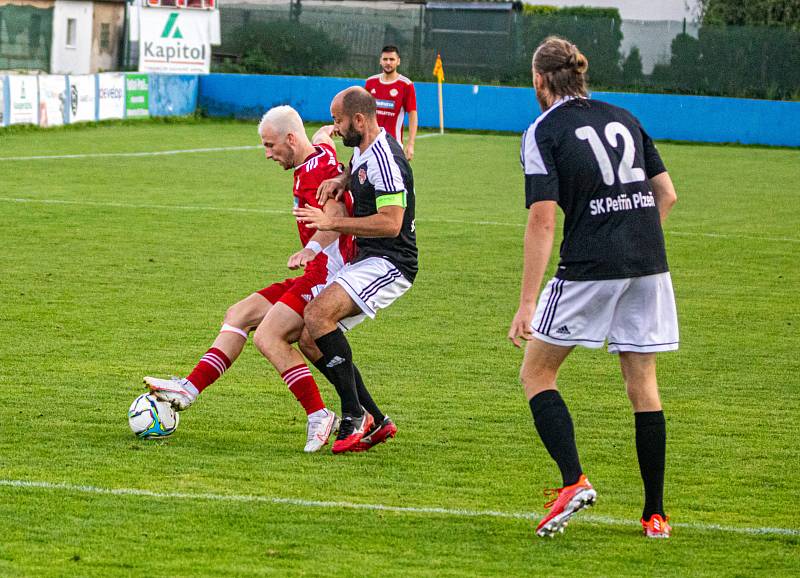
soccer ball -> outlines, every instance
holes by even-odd
[[[137,397],[130,406],[128,413],[129,426],[135,435],[140,438],[157,438],[169,436],[176,430],[179,423],[179,414],[175,412],[168,402],[160,401],[151,394],[146,393]]]

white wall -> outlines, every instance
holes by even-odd
[[[91,72],[92,27],[93,23],[93,3],[89,1],[76,1],[56,0],[53,16],[53,33],[51,59],[51,74],[87,74]],[[77,26],[75,47],[67,47],[67,20],[74,17]]]

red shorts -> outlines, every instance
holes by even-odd
[[[301,316],[303,316],[305,307],[325,286],[325,280],[321,278],[318,274],[311,273],[302,275],[298,277],[287,279],[281,282],[275,283],[257,292],[273,304],[280,302],[285,304]]]

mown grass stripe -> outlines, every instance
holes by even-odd
[[[60,205],[90,206],[129,209],[159,210],[200,211],[265,214],[289,214],[290,210],[283,210],[259,208],[246,208],[193,205],[171,205],[86,201],[78,201],[55,199],[44,199],[13,197],[0,197],[0,202],[33,203]],[[694,236],[724,239],[741,239],[774,242],[800,243],[800,238],[759,236],[740,234],[733,234],[681,231],[668,230],[664,233],[668,236]],[[416,221],[420,223],[437,223],[471,225],[479,226],[526,227],[525,223],[512,223],[499,221],[443,219],[418,217]]]
[[[96,486],[46,482],[42,481],[0,479],[0,486],[24,489],[35,489],[81,493],[121,496],[148,497],[158,499],[171,499],[272,504],[311,508],[348,509],[391,512],[404,514],[425,515],[438,515],[454,517],[488,517],[514,519],[536,520],[541,514],[532,512],[508,512],[489,510],[473,510],[458,508],[426,507],[409,507],[337,501],[325,501],[269,496],[205,493],[163,492],[132,488],[105,488]],[[800,536],[800,530],[785,528],[759,527],[740,527],[698,523],[674,523],[673,527],[691,529],[700,531],[733,533],[751,535],[771,535]],[[597,525],[624,526],[639,525],[630,521],[604,516],[582,514],[580,520]]]

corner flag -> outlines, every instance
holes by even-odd
[[[444,82],[444,75],[442,62],[440,54],[437,53],[437,57],[433,71],[433,75],[437,78],[439,82]]]
[[[433,75],[437,78],[438,90],[439,117],[440,125],[440,134],[444,133],[443,103],[442,84],[444,80],[444,74],[442,62],[440,54],[438,52],[437,55],[435,65],[433,71]]]

